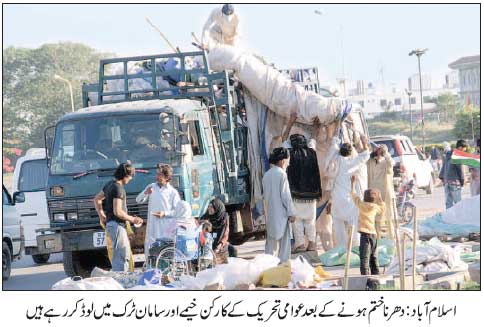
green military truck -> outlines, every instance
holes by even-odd
[[[111,178],[118,164],[129,160],[136,167],[137,175],[126,187],[128,212],[147,220],[147,204],[136,204],[135,196],[156,179],[156,164],[162,162],[172,164],[174,171],[172,185],[179,191],[181,198],[191,204],[193,217],[200,217],[206,212],[209,202],[216,196],[223,200],[230,215],[230,242],[236,245],[241,244],[251,237],[266,233],[263,229],[255,229],[250,206],[251,191],[244,103],[241,85],[231,77],[229,72],[211,72],[204,52],[181,53],[100,60],[99,83],[83,86],[83,108],[62,117],[55,125],[46,129],[45,138],[49,172],[46,194],[51,228],[41,230],[37,240],[39,250],[43,253],[63,252],[64,270],[68,276],[88,276],[94,267],[108,268],[110,264],[107,256],[105,232],[101,227],[92,199]],[[307,90],[319,90],[319,82],[302,77],[304,72],[285,71],[294,81],[302,83]],[[134,255],[143,253],[145,225],[136,229],[131,244]]]

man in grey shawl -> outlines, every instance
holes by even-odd
[[[281,263],[289,260],[291,251],[290,236],[290,226],[289,222],[294,222],[295,218],[295,209],[294,209],[286,171],[289,157],[289,153],[287,149],[281,148],[275,148],[271,154],[269,160],[271,167],[265,174],[262,181],[265,213],[267,220],[266,228],[267,234],[265,248],[265,253],[279,257]]]

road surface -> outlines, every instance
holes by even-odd
[[[62,254],[56,254],[52,256],[47,264],[39,265],[35,264],[30,256],[25,256],[21,259],[13,263],[12,273],[10,279],[3,283],[3,290],[49,290],[54,283],[66,277],[62,267]],[[445,210],[445,201],[442,187],[436,187],[432,195],[427,195],[424,191],[419,190],[416,197],[413,201],[417,208],[417,215],[419,219],[431,216],[436,213]],[[252,241],[237,247],[240,256],[246,257],[263,251],[264,241]],[[463,197],[469,197],[469,187],[467,184],[463,193]],[[337,271],[331,272],[338,276],[340,270],[338,267]]]

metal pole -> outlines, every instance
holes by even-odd
[[[472,138],[474,145],[475,143],[475,134],[474,130],[473,115],[472,108],[470,111],[471,124]]]
[[[417,232],[417,219],[416,215],[414,215],[414,219],[413,224],[414,222],[413,231],[413,235],[412,262],[412,289],[416,291],[416,250],[418,233]]]
[[[395,199],[393,199],[392,201],[393,221],[393,225],[395,238],[395,242],[396,246],[398,259],[399,263],[400,287],[403,291],[405,282],[404,281],[405,277],[404,272],[405,271],[404,266],[403,258],[402,256],[400,240],[398,228],[398,221],[396,215],[396,206]]]
[[[348,290],[348,277],[350,264],[351,258],[351,251],[353,239],[354,226],[350,225],[348,232],[349,233],[348,238],[347,248],[346,259],[345,265],[344,276],[343,290]]]
[[[71,105],[71,109],[73,113],[75,111],[74,107],[73,92],[72,86],[70,82],[68,82],[69,89],[70,93]]]
[[[411,94],[409,91],[408,95],[409,99],[409,103],[410,119],[410,138],[413,144],[413,121],[412,116],[411,99]]]
[[[55,76],[54,74],[54,78],[62,81],[68,84],[70,95],[71,107],[71,111],[73,112],[75,111],[74,106],[73,92],[72,85],[70,81],[56,74]]]
[[[420,85],[420,90],[421,106],[422,124],[422,148],[424,152],[425,150],[425,138],[424,119],[423,102],[422,83],[421,69],[420,58],[421,54],[417,54],[418,62],[419,73]]]

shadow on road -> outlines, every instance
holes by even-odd
[[[3,291],[7,291],[16,290],[20,291],[25,290],[50,290],[53,284],[67,277],[66,276],[63,270],[59,271],[45,272],[39,273],[35,273],[35,278],[32,278],[32,275],[25,274],[13,275],[6,281],[2,282],[2,287]]]

